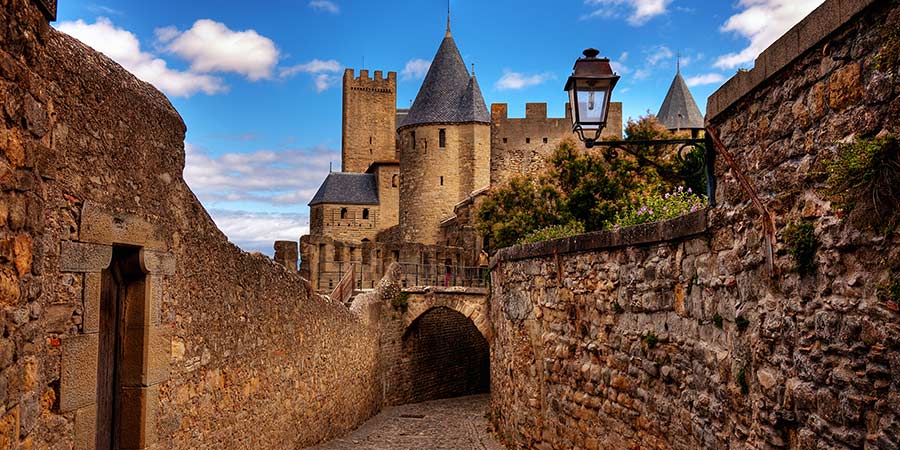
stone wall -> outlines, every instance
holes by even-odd
[[[401,169],[400,202],[403,206],[400,212],[400,232],[402,241],[436,245],[440,239],[440,222],[453,216],[453,207],[475,190],[488,185],[490,175],[490,127],[484,124],[454,124],[450,125],[428,125],[404,128],[400,133]],[[440,135],[442,129],[445,134],[445,146],[440,147]]]
[[[369,70],[360,70],[359,77],[354,76],[353,69],[345,69],[343,81],[342,172],[364,173],[374,161],[396,160],[396,72],[389,72],[385,79],[382,71],[375,71],[373,77],[369,77]]]
[[[4,0],[0,9],[0,301],[3,336],[0,340],[0,448],[95,448],[98,416],[105,417],[101,374],[106,366],[99,346],[108,341],[122,349],[120,390],[123,445],[133,448],[292,448],[322,440],[350,430],[378,410],[381,396],[376,374],[378,337],[341,305],[332,304],[312,293],[307,282],[264,256],[246,254],[228,242],[182,180],[184,123],[163,95],[107,58],[51,28],[30,0]],[[123,332],[128,339],[104,340],[106,325],[120,323],[104,314],[119,301],[125,310]],[[107,290],[110,261],[130,277],[114,283],[126,290]]]
[[[488,290],[475,288],[429,288],[406,288],[401,295],[385,299],[384,313],[381,317],[381,361],[383,365],[385,404],[395,405],[488,392],[489,384],[489,356],[490,322],[487,309]],[[397,282],[398,291],[402,286]]]
[[[566,103],[566,118],[547,118],[547,103],[527,103],[525,118],[508,118],[508,104],[491,104],[492,119],[491,130],[491,185],[501,184],[516,175],[527,175],[542,171],[546,166],[546,159],[565,139],[577,141],[577,135],[572,133],[572,122],[568,105]],[[611,102],[607,126],[601,136],[622,139],[623,122],[621,102]]]
[[[501,432],[521,448],[793,448],[897,448],[900,437],[900,313],[877,292],[900,258],[900,238],[856,230],[823,195],[819,163],[836,152],[836,143],[865,135],[900,132],[900,99],[897,79],[877,70],[875,63],[887,27],[896,26],[898,3],[829,0],[761,55],[753,72],[741,73],[710,98],[709,121],[775,220],[774,277],[768,272],[762,219],[720,156],[716,165],[718,206],[708,212],[708,230],[678,223],[596,234],[501,251],[495,270],[491,312],[496,337],[492,343],[492,402]],[[800,276],[784,241],[786,224],[803,219],[813,223],[817,242],[814,273]]]
[[[373,241],[380,230],[382,230],[381,226],[384,221],[381,215],[381,209],[379,205],[354,205],[320,204],[310,207],[310,234],[318,236],[324,236],[336,239],[359,242],[366,240]]]

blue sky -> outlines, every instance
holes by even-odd
[[[340,77],[346,67],[398,72],[398,104],[408,107],[442,38],[446,22],[446,0],[268,0],[264,2],[226,1],[62,0],[56,26],[101,51],[167,94],[187,123],[185,178],[225,233],[243,249],[271,254],[272,240],[298,238],[308,228],[308,202],[333,163],[336,171],[340,163],[341,98]],[[467,64],[473,64],[487,103],[508,103],[511,117],[523,116],[525,102],[548,102],[550,115],[561,116],[566,98],[562,88],[574,62],[584,48],[593,46],[612,59],[622,78],[613,99],[623,102],[626,119],[657,111],[675,72],[677,53],[681,54],[681,68],[702,111],[707,97],[739,68],[751,68],[754,57],[823,0],[592,0],[510,1],[451,0],[453,35]]]

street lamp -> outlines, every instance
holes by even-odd
[[[587,148],[592,148],[606,125],[612,91],[620,77],[613,72],[608,58],[598,58],[599,51],[590,47],[583,52],[585,58],[579,58],[576,62],[572,74],[568,79],[565,89],[569,94],[569,106],[573,123],[573,130],[585,144]]]

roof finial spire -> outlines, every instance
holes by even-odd
[[[475,74],[475,64],[473,63],[471,64],[472,70],[472,75],[474,78]]]
[[[679,51],[677,55],[677,64],[676,69],[677,67],[677,73],[680,74],[680,68],[681,52]]]
[[[447,3],[447,21],[446,36],[449,37],[451,36],[451,11],[450,0],[448,0]]]

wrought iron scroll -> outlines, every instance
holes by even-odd
[[[658,170],[661,175],[673,177],[672,169],[650,158],[648,154],[660,154],[656,151],[647,152],[647,149],[672,148],[676,149],[674,157],[677,162],[684,164],[692,154],[699,158],[701,163],[698,168],[698,172],[690,174],[695,176],[704,175],[706,180],[706,193],[710,207],[715,205],[715,184],[713,167],[714,153],[707,139],[663,139],[659,140],[622,140],[596,141],[592,147],[601,149],[608,160],[618,158],[621,152],[634,157],[639,164],[652,166]]]

